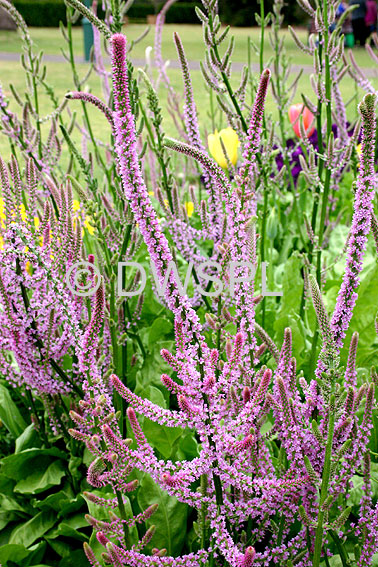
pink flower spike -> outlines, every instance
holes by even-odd
[[[250,546],[246,549],[244,556],[241,561],[240,563],[240,567],[250,567],[254,563],[254,559],[256,554],[254,547]]]

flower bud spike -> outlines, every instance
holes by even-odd
[[[83,546],[84,550],[84,552],[89,562],[92,567],[101,567],[99,562],[98,562],[96,557],[92,549],[88,544],[87,542],[84,542]]]
[[[239,563],[240,567],[250,567],[253,565],[256,554],[254,547],[250,546],[246,548],[246,550],[243,557],[241,558]]]

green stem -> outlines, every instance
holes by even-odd
[[[330,63],[328,51],[329,40],[328,9],[328,5],[327,0],[323,0],[323,15],[325,31],[324,34],[324,49],[325,71],[325,92],[327,101],[326,104],[326,119],[327,131],[326,143],[328,147],[330,137],[332,130],[331,91],[331,87],[332,85],[331,80]],[[327,167],[325,177],[321,215],[319,229],[319,246],[321,246],[323,239],[324,227],[329,195],[331,175],[331,171],[329,167]],[[318,133],[318,139],[321,138],[321,129]]]
[[[320,564],[323,538],[324,511],[322,509],[323,504],[328,495],[331,465],[332,450],[335,422],[335,413],[334,409],[335,403],[335,397],[332,393],[329,406],[329,419],[327,440],[324,463],[319,503],[319,507],[315,537],[314,553],[313,560],[313,567],[319,567]]]
[[[262,217],[261,238],[261,248],[260,252],[261,258],[261,262],[265,262],[265,240],[266,226],[266,222],[268,203],[268,194],[266,185],[264,183],[264,190],[263,213]],[[263,328],[265,324],[265,318],[266,304],[265,297],[263,297],[262,304],[262,322],[261,324]]]
[[[341,562],[342,560],[343,567],[351,567],[351,564],[348,556],[345,550],[344,546],[342,542],[335,531],[334,530],[330,530],[330,534],[336,546],[340,556]]]
[[[207,539],[206,518],[207,508],[206,504],[202,501],[201,508],[201,549],[205,549],[207,545]],[[207,475],[203,474],[201,477],[201,493],[202,497],[206,497],[207,487]]]
[[[261,21],[260,42],[260,54],[259,52],[260,60],[260,75],[261,75],[264,69],[264,46],[265,24],[265,17],[264,4],[264,0],[260,0],[260,15]]]
[[[224,71],[220,69],[220,73],[223,81],[236,112],[240,119],[243,130],[247,135],[248,127],[232,88],[228,77]],[[213,42],[212,48],[216,59],[219,64],[221,64],[221,58],[219,53],[218,46]],[[213,21],[212,16],[213,15],[209,14],[209,25],[212,32],[213,32]]]

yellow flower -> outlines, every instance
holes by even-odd
[[[34,225],[35,229],[38,229],[40,225],[40,222],[39,217],[34,217]]]
[[[31,263],[28,261],[27,260],[25,267],[26,272],[30,275],[33,275],[33,272]]]
[[[4,201],[0,196],[0,226],[3,228],[5,228],[5,222],[4,222],[6,219],[4,203]]]
[[[154,191],[148,191],[149,196],[154,197],[155,195]]]
[[[0,249],[1,251],[4,247],[4,240],[2,236],[0,236]]]
[[[20,212],[21,218],[23,222],[26,222],[27,218],[27,214],[26,212],[25,205],[22,203],[20,206]]]
[[[358,157],[361,158],[362,151],[362,147],[361,143],[356,146],[356,152]],[[358,169],[360,165],[360,159],[357,164]]]
[[[80,202],[78,200],[74,199],[73,200],[73,212],[78,212],[80,209]]]
[[[214,133],[208,136],[208,145],[210,153],[215,160],[223,169],[227,169],[228,165],[222,147],[220,139],[221,138],[230,162],[234,165],[236,165],[238,157],[238,148],[240,144],[237,134],[230,126],[229,128],[222,129],[219,133],[216,129]]]
[[[185,208],[189,218],[190,217],[191,217],[194,211],[194,206],[193,202],[189,201],[190,202],[185,202]]]
[[[90,216],[86,216],[83,225],[88,231],[88,232],[91,236],[94,234],[95,230],[95,228],[89,223],[93,221],[92,220]]]

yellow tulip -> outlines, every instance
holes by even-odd
[[[27,261],[25,267],[26,272],[30,275],[33,275],[33,271],[32,266],[30,262],[31,261]]]
[[[22,221],[25,222],[27,221],[27,215],[25,207],[26,206],[22,203],[20,206],[20,213]]]
[[[188,217],[191,217],[194,211],[194,206],[193,202],[189,201],[190,202],[185,202],[185,207]]]
[[[3,228],[5,228],[5,222],[4,222],[6,219],[5,210],[4,201],[0,196],[0,226]]]
[[[84,224],[83,222],[84,227],[88,230],[88,232],[91,236],[94,234],[95,230],[95,228],[89,223],[93,221],[92,220],[90,216],[86,216],[85,219]]]
[[[237,134],[230,126],[218,132],[217,130],[208,136],[208,145],[210,153],[217,163],[224,169],[228,169],[228,164],[224,154],[220,140],[221,138],[230,162],[234,165],[236,165],[238,157],[238,148],[240,144]]]
[[[78,200],[74,199],[73,200],[72,202],[73,206],[73,212],[78,212],[80,209],[80,202]]]
[[[359,143],[356,147],[356,151],[358,158],[360,158],[362,153],[362,145],[360,144]],[[357,164],[358,169],[359,168],[360,162],[360,160]]]

